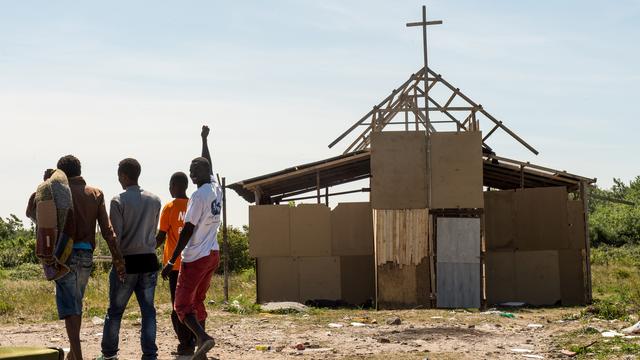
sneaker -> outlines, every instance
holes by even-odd
[[[640,321],[635,324],[620,331],[623,333],[626,334],[636,334],[640,333]]]
[[[195,347],[187,348],[183,348],[179,346],[177,346],[179,347],[175,350],[171,352],[171,355],[178,356],[190,356],[194,355],[195,349]]]
[[[102,354],[95,359],[96,360],[116,360],[118,359],[117,355],[115,355],[110,357],[106,357]]]

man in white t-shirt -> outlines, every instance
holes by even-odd
[[[203,126],[201,135],[202,139],[202,157],[195,158],[190,164],[190,176],[192,180],[199,188],[189,198],[183,229],[180,234],[179,240],[172,256],[161,272],[165,280],[173,269],[173,265],[180,254],[182,258],[176,287],[174,307],[179,319],[193,332],[196,337],[197,350],[192,359],[206,359],[206,354],[215,344],[214,339],[205,332],[205,322],[207,315],[204,303],[211,279],[219,263],[219,246],[217,240],[217,234],[220,223],[220,219],[222,199],[222,191],[213,174],[207,140],[209,130],[208,126]]]

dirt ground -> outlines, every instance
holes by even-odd
[[[283,359],[297,357],[313,359],[361,358],[396,359],[514,359],[539,358],[524,356],[538,355],[545,359],[565,358],[559,351],[555,340],[585,325],[580,321],[565,320],[580,309],[524,309],[515,312],[516,318],[507,318],[495,313],[431,310],[383,311],[337,310],[315,310],[307,314],[276,315],[263,313],[243,316],[220,311],[211,311],[206,329],[216,338],[217,345],[209,354],[209,359]],[[27,324],[5,325],[0,327],[0,346],[36,344],[50,346],[67,347],[63,322],[52,322],[41,324]],[[120,342],[120,359],[136,359],[140,357],[139,322],[133,312],[123,320]],[[159,309],[157,341],[159,348],[159,359],[179,359],[169,354],[177,344],[166,309]],[[83,348],[86,359],[93,359],[99,354],[102,326],[85,320],[82,329]],[[388,325],[387,320],[398,316],[402,321],[400,325]],[[605,322],[601,327],[619,328],[623,325]],[[304,351],[293,348],[296,344],[306,344]],[[271,350],[263,351],[257,349],[260,345],[269,346]],[[512,349],[528,349],[528,353],[517,353]],[[352,322],[364,322],[365,326],[352,326]]]

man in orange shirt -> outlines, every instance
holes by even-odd
[[[188,185],[188,178],[186,174],[182,172],[177,172],[172,175],[169,185],[169,191],[174,200],[166,204],[162,210],[160,218],[159,231],[156,238],[157,242],[157,247],[161,246],[166,240],[163,253],[163,266],[167,264],[173,254],[178,242],[180,232],[184,225],[184,221],[187,208],[188,199],[186,192]],[[176,351],[172,352],[172,355],[185,355],[189,356],[194,354],[195,344],[195,337],[189,328],[180,321],[174,309],[171,314],[171,318],[174,330],[178,338],[179,343]],[[178,276],[181,261],[181,257],[178,257],[169,276],[169,282],[171,295],[172,307],[175,300],[175,295]]]

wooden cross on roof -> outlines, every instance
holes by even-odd
[[[418,26],[422,27],[423,46],[424,66],[424,70],[428,69],[428,58],[427,35],[427,27],[430,25],[439,25],[443,23],[441,20],[431,21],[427,21],[426,6],[422,5],[422,22],[417,22],[407,23],[406,26],[409,27],[414,27]],[[428,99],[428,90],[429,92],[428,79],[427,81],[428,76],[424,75],[424,89],[425,99]],[[425,105],[425,110],[424,114],[425,118],[426,126],[429,127],[430,123],[429,111],[427,109],[428,105]]]
[[[446,80],[439,74],[428,67],[427,32],[427,26],[442,24],[441,20],[427,22],[426,7],[422,6],[422,21],[405,24],[408,27],[421,26],[423,31],[423,42],[424,66],[379,103],[359,120],[332,142],[328,148],[332,148],[359,127],[364,127],[363,131],[359,132],[344,153],[366,149],[370,146],[371,133],[375,131],[381,131],[388,126],[403,126],[405,131],[425,129],[427,135],[437,131],[480,131],[479,122],[481,118],[493,126],[483,135],[483,147],[491,153],[491,148],[485,141],[496,131],[501,129],[537,156],[538,151],[521,138],[495,117],[485,110],[481,104],[475,102]],[[404,114],[404,121],[393,121],[398,114]],[[433,119],[430,114],[434,115]]]

